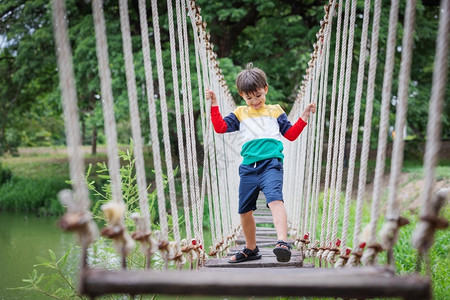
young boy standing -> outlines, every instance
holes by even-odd
[[[280,262],[288,262],[291,257],[291,245],[287,243],[287,217],[282,195],[283,175],[283,145],[281,141],[281,135],[291,141],[295,140],[303,130],[311,113],[315,113],[316,109],[315,103],[309,103],[296,123],[292,125],[285,113],[279,105],[265,105],[268,84],[265,73],[260,69],[250,65],[237,76],[236,83],[239,94],[246,102],[247,106],[240,106],[223,119],[218,108],[216,95],[212,90],[206,89],[206,99],[211,101],[211,120],[217,133],[240,131],[243,141],[241,153],[243,161],[239,168],[240,181],[239,192],[239,211],[242,228],[245,236],[246,244],[244,249],[235,253],[229,260],[230,263],[235,263],[262,258],[256,243],[256,226],[253,213],[256,208],[256,203],[260,190],[265,194],[267,204],[272,213],[278,241],[273,251]]]

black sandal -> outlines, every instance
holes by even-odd
[[[228,262],[231,263],[237,263],[246,261],[253,260],[261,259],[262,255],[260,254],[259,253],[259,248],[257,247],[253,250],[249,249],[244,247],[244,249],[240,251],[235,252],[234,257],[235,255],[235,260],[233,260],[229,259]]]
[[[280,240],[278,240],[276,246],[273,250],[273,252],[276,256],[278,262],[289,262],[291,257],[291,252],[292,246],[288,243],[284,241]]]

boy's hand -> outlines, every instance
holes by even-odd
[[[211,101],[211,106],[218,106],[217,99],[215,94],[214,91],[211,90],[207,88],[205,88],[205,92],[206,100]]]
[[[316,111],[316,105],[315,103],[312,103],[308,104],[303,112],[300,117],[304,120],[306,123],[309,118],[311,113],[315,113]]]

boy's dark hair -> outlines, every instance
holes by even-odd
[[[240,72],[236,79],[236,83],[239,95],[240,94],[244,93],[249,94],[255,93],[259,89],[268,86],[266,75],[262,70],[256,67],[253,67],[253,63],[249,62],[243,71]]]

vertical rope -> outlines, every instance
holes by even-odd
[[[415,17],[416,1],[412,0],[407,2],[404,25],[404,34],[402,44],[402,53],[399,76],[398,99],[396,110],[396,120],[395,125],[396,137],[393,145],[389,189],[388,203],[386,219],[381,235],[381,240],[383,248],[388,250],[388,261],[393,264],[392,248],[398,237],[398,230],[400,226],[399,219],[399,204],[397,200],[397,190],[399,183],[403,161],[404,141],[403,130],[406,125],[406,118],[408,106],[408,94],[412,60],[413,40]]]
[[[338,133],[341,129],[342,108],[345,73],[346,60],[347,56],[347,43],[348,29],[350,10],[350,2],[349,0],[345,2],[344,17],[344,22],[342,36],[341,64],[340,68],[338,101],[335,132],[334,135],[335,137],[334,146],[340,145],[340,141],[341,135]],[[331,178],[328,219],[327,236],[327,243],[331,248],[336,239],[337,233],[335,225],[337,221],[339,210],[340,191],[336,190],[336,179],[338,166],[337,164],[339,148],[334,150],[333,155],[333,168]],[[328,257],[329,252],[324,252],[323,258]]]
[[[59,79],[61,92],[66,134],[67,149],[70,163],[69,167],[70,175],[77,205],[74,210],[81,213],[89,210],[90,206],[89,193],[84,178],[84,161],[81,147],[81,141],[76,88],[75,80],[73,71],[72,54],[69,41],[65,6],[63,0],[52,0],[53,16],[53,22],[57,56],[58,62]]]
[[[308,196],[309,184],[312,165],[311,167],[311,160],[312,152],[307,150],[306,157],[305,173],[306,175],[305,183],[306,189],[305,187],[303,192],[302,215],[302,220],[301,224],[300,231],[302,237],[307,231],[307,220],[308,214],[307,214],[309,203],[309,194]],[[311,94],[312,90],[312,82],[315,71],[313,68],[310,75],[310,81],[308,85],[306,94],[307,98]],[[308,142],[311,150],[311,146],[312,130],[313,130],[312,126],[308,126],[307,137]]]
[[[347,129],[347,125],[348,105],[350,88],[351,70],[353,55],[354,32],[356,13],[356,0],[352,0],[351,8],[348,41],[347,55],[346,62],[344,94],[342,113],[342,118],[340,128],[338,167],[337,174],[335,194],[334,219],[332,237],[332,242],[336,242],[336,246],[340,246],[337,241],[338,223],[340,203],[342,179],[343,165],[344,156],[346,141],[345,137]],[[335,257],[339,250],[335,248],[336,250],[332,251],[327,258],[330,262],[335,262]],[[346,10],[350,8],[348,2],[346,2]],[[347,23],[344,18],[344,23],[347,24]],[[344,33],[346,28],[344,27]],[[348,13],[346,13],[347,18]],[[341,96],[341,89],[340,94]]]
[[[432,217],[436,215],[436,204],[433,203],[432,194],[436,178],[435,171],[439,157],[440,146],[441,142],[443,105],[445,100],[445,91],[447,86],[449,45],[450,31],[450,0],[441,1],[440,17],[434,64],[434,68],[432,86],[429,109],[429,114],[427,128],[427,142],[425,150],[424,165],[424,169],[425,181],[420,198],[421,202],[421,211],[422,221],[414,232],[412,239],[412,243],[418,250],[421,255],[425,254],[431,246],[433,241],[434,232],[436,224],[433,224],[429,218],[427,222],[426,217]]]
[[[338,72],[341,34],[340,36],[342,24],[342,1],[340,0],[338,6],[338,13],[336,33],[336,42],[334,54],[335,55],[334,64],[332,88],[330,119],[327,148],[327,159],[325,179],[324,194],[323,206],[324,206],[322,220],[321,247],[328,247],[331,236],[331,219],[332,201],[329,201],[329,195],[331,164],[331,155],[333,152],[333,144],[335,120],[337,82]],[[325,231],[325,220],[327,220],[327,228]],[[327,233],[325,238],[325,232]]]
[[[148,104],[150,127],[153,160],[155,171],[155,177],[157,193],[157,196],[159,200],[158,203],[163,202],[165,203],[163,179],[161,162],[159,138],[158,135],[158,127],[156,110],[155,95],[153,87],[153,82],[152,67],[150,53],[150,49],[146,9],[145,0],[139,0],[139,8],[142,43],[143,58],[146,84],[146,91]]]
[[[330,51],[330,46],[331,32],[333,20],[333,16],[335,12],[335,6],[332,0],[329,5],[326,12],[327,16],[324,33],[324,43],[327,47],[323,50],[323,54],[325,62],[321,64],[323,64],[324,71],[323,72],[321,94],[319,98],[322,102],[321,103],[322,111],[320,117],[320,124],[321,124],[319,137],[320,141],[319,144],[318,161],[317,166],[318,172],[317,177],[318,179],[316,183],[316,193],[315,197],[317,202],[314,213],[315,223],[318,213],[318,203],[320,188],[322,166],[323,146],[325,124],[326,108],[326,102],[328,86],[328,71]],[[314,225],[313,229],[312,238],[313,243],[316,239],[316,226]],[[327,209],[323,206],[323,212]],[[324,229],[324,225],[321,228],[322,232]],[[322,224],[324,224],[324,220],[322,220]]]
[[[360,45],[359,65],[358,68],[357,82],[354,111],[351,140],[351,145],[348,172],[346,190],[344,214],[342,236],[342,240],[341,249],[345,250],[347,243],[348,228],[350,208],[351,197],[353,186],[353,181],[357,147],[359,126],[360,113],[364,76],[366,55],[368,31],[370,15],[370,9],[371,1],[369,0],[365,0],[364,9],[362,33]]]
[[[196,211],[201,213],[203,209],[202,201],[200,199],[200,192],[198,170],[196,143],[195,122],[193,114],[193,105],[191,83],[191,76],[189,58],[188,35],[187,29],[186,14],[186,10],[184,5],[181,6],[182,26],[182,39],[184,47],[184,60],[185,64],[183,67],[185,71],[186,81],[186,86],[185,93],[187,90],[187,105],[189,114],[187,116],[187,125],[186,138],[191,143],[186,146],[191,149],[192,153],[192,166],[193,168],[191,176],[193,177],[194,188],[196,200],[198,207]],[[199,233],[202,237],[203,228],[201,223],[199,229]],[[201,87],[201,81],[198,82],[199,87]],[[198,218],[200,218],[201,214],[197,213]],[[203,219],[201,217],[201,222]],[[179,37],[181,40],[181,36]]]
[[[365,263],[371,265],[375,263],[377,254],[376,239],[376,232],[379,215],[379,210],[381,194],[381,186],[385,163],[387,139],[387,130],[389,118],[389,107],[391,95],[391,87],[393,74],[396,40],[396,31],[398,19],[398,8],[399,4],[398,0],[393,0],[391,3],[388,34],[385,67],[384,72],[383,89],[380,116],[380,126],[378,138],[378,146],[374,184],[372,199],[369,248],[364,253],[363,259]]]
[[[375,0],[372,29],[370,50],[371,48],[368,76],[367,93],[367,97],[365,109],[363,140],[362,145],[360,165],[358,186],[356,211],[354,232],[353,239],[353,244],[354,248],[348,262],[348,266],[356,266],[359,262],[360,257],[359,255],[362,250],[360,246],[360,238],[363,208],[365,194],[367,173],[367,168],[370,146],[370,142],[372,118],[376,71],[378,52],[378,38],[379,36],[381,8],[381,0]]]
[[[208,61],[206,55],[206,45],[203,39],[203,33],[201,27],[201,19],[197,18],[194,11],[195,7],[195,2],[192,1],[191,5],[188,6],[188,10],[194,32],[194,38],[196,50],[200,59],[202,70],[203,80],[199,77],[199,83],[202,82],[209,85],[207,66],[208,66]],[[208,162],[209,152],[210,135],[209,133],[211,129],[209,121],[204,121],[205,127],[203,133],[203,140],[205,152],[202,184],[202,194],[198,203],[198,213],[203,211],[203,204],[204,196],[207,195],[210,211],[210,218],[213,218],[211,200],[211,194],[209,170],[209,160]],[[210,119],[210,106],[209,102],[205,102],[205,120]],[[198,214],[199,230],[201,230],[203,214]],[[211,225],[211,234],[214,240],[215,238],[215,227]],[[203,101],[203,91],[199,89],[200,100]],[[198,70],[198,76],[201,76],[198,68]]]
[[[169,128],[168,121],[168,117],[164,75],[164,68],[162,58],[159,21],[157,2],[156,0],[151,0],[152,13],[152,17],[154,33],[155,47],[158,76],[160,103],[163,132],[163,138],[168,181],[169,185],[169,195],[171,202],[177,200],[172,200],[175,196],[176,198],[174,182],[170,140],[168,129]],[[158,206],[161,222],[161,232],[163,240],[167,240],[167,220],[165,203],[161,202],[158,202]]]
[[[122,35],[124,56],[126,72],[128,94],[131,124],[134,147],[135,164],[136,168],[137,183],[139,192],[139,203],[143,214],[145,214],[148,209],[147,184],[146,183],[145,171],[143,153],[143,144],[141,132],[139,113],[137,98],[137,91],[135,79],[131,39],[128,14],[128,6],[126,0],[120,0],[119,4],[120,8],[120,19]]]
[[[172,0],[167,0],[167,4],[169,25],[170,44],[172,67],[172,73],[174,92],[174,97],[176,109],[177,131],[178,142],[179,147],[180,169],[182,161],[184,165],[184,150],[183,139],[181,123],[181,118],[179,92],[178,74],[177,67],[177,61],[175,40],[175,36],[173,18]],[[171,197],[171,208],[173,219],[175,240],[178,242],[180,241],[180,237],[178,221],[178,216],[175,191],[174,192],[174,197]],[[182,26],[178,22],[178,27]],[[182,183],[186,187],[186,182]]]
[[[177,132],[180,161],[180,169],[182,185],[183,201],[187,238],[189,241],[192,237],[192,228],[190,215],[189,198],[187,187],[188,182],[186,170],[186,157],[182,128],[181,111],[179,95],[179,91],[173,93],[177,96],[175,96],[175,102],[177,125]],[[183,40],[183,25],[186,20],[182,21],[181,14],[181,5],[179,0],[176,0],[176,10],[178,39],[180,55],[181,81],[181,89],[183,96],[183,103],[184,103],[186,87],[185,64],[184,59],[184,43],[180,42]],[[191,185],[190,192],[195,190],[191,179],[190,182]],[[191,199],[193,202],[194,199],[191,193]],[[187,149],[188,153],[188,158],[190,157],[189,153],[189,149]]]
[[[312,194],[313,183],[314,163],[314,153],[316,138],[316,124],[317,119],[316,114],[310,115],[308,133],[309,148],[308,153],[309,159],[308,163],[309,169],[306,183],[307,187],[306,200],[306,207],[303,234],[307,234],[311,229],[311,221],[308,227],[308,218],[310,214],[310,210],[312,211],[313,207]],[[320,80],[321,62],[319,58],[313,68],[313,82],[311,88],[311,99],[307,102],[317,102],[316,100],[318,92],[318,84]],[[320,46],[316,44],[315,54],[313,55],[317,56],[317,50]]]
[[[320,68],[319,75],[316,86],[314,86],[320,90],[317,93],[317,105],[319,110],[316,118],[318,127],[316,133],[317,134],[314,158],[314,174],[312,188],[312,210],[311,208],[312,215],[310,219],[311,222],[310,227],[312,233],[310,238],[311,242],[311,248],[315,248],[316,232],[316,224],[318,208],[318,191],[320,183],[321,159],[323,141],[324,123],[325,118],[324,117],[326,108],[323,94],[325,73],[324,75],[325,68],[324,64],[325,60],[325,54],[326,39],[324,29],[324,23],[319,32],[319,40],[318,42],[319,46],[318,50],[319,59],[318,68]]]
[[[201,39],[199,36],[199,29],[196,24],[194,12],[192,11],[193,7],[189,5],[188,10],[191,21],[192,26],[194,35],[194,45],[196,60],[196,64],[198,87],[200,102],[201,121],[202,127],[202,133],[204,146],[207,138],[205,127],[209,125],[207,125],[204,108],[205,105],[203,99],[203,90],[202,85],[203,81],[202,74],[202,69],[203,63],[206,63],[202,55],[201,49],[205,49],[199,45]],[[199,216],[203,216],[204,203],[205,195],[207,194],[206,185],[207,176],[206,171],[208,169],[207,164],[207,155],[208,148],[204,147],[204,153],[203,172],[201,188],[201,194],[194,204],[193,211],[195,214],[193,217],[195,221],[195,225],[197,229],[196,234],[203,236],[202,231],[202,223]]]
[[[112,200],[121,204],[123,200],[121,183],[120,166],[117,142],[117,138],[116,123],[114,113],[114,109],[112,89],[111,76],[109,65],[108,48],[106,34],[106,29],[102,1],[94,0],[92,4],[96,37],[96,50],[99,63],[99,69],[104,121],[104,125],[107,143],[108,165],[111,180]],[[150,228],[149,213],[144,219],[145,229]]]
[[[79,219],[81,214],[85,224],[78,222],[77,234],[78,240],[82,247],[82,253],[81,264],[84,269],[87,265],[87,251],[88,245],[94,241],[98,234],[98,230],[89,212],[90,204],[89,196],[87,187],[84,177],[84,161],[81,147],[81,141],[76,89],[73,70],[72,55],[68,35],[68,31],[65,6],[63,0],[52,0],[52,10],[53,26],[56,48],[59,77],[59,83],[61,91],[66,135],[67,148],[69,159],[69,169],[72,186],[75,195],[66,190],[59,192],[58,196],[62,204],[67,207],[67,211],[60,221],[60,226],[65,229],[61,224],[65,221],[65,216],[73,220],[73,214]]]

